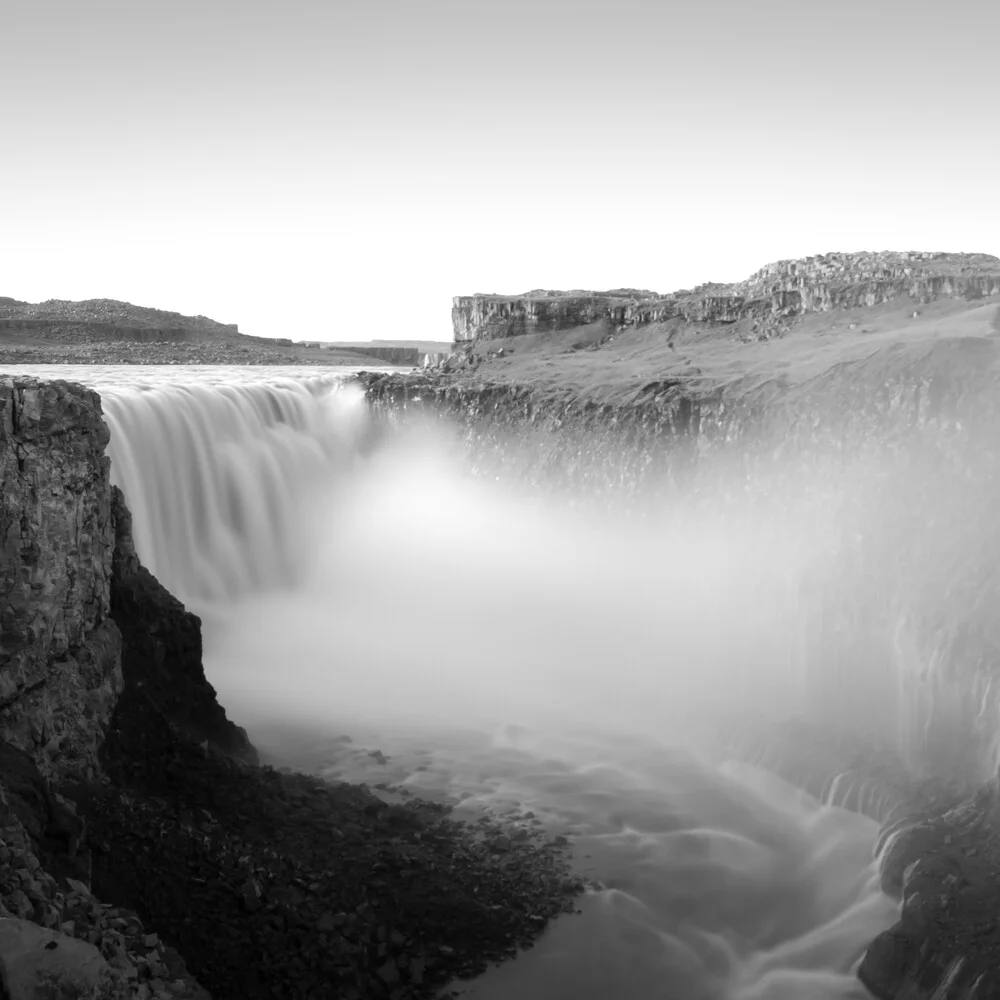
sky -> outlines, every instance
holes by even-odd
[[[245,333],[299,339],[451,339],[451,297],[476,292],[516,293],[536,288],[646,288],[665,292],[710,281],[738,281],[769,261],[837,250],[892,249],[1000,252],[1000,132],[996,121],[1000,95],[1000,4],[905,0],[691,0],[687,3],[622,0],[238,0],[23,0],[5,9],[0,67],[0,294],[31,301],[109,297],[234,323]]]

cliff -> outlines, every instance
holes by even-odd
[[[138,563],[131,537],[131,518],[119,490],[111,486],[105,449],[109,435],[98,394],[75,384],[19,378],[0,379],[0,620],[0,738],[29,753],[44,775],[58,782],[95,778],[99,773],[98,753],[123,691],[140,688],[153,708],[193,740],[208,740],[220,750],[255,760],[245,734],[228,721],[202,669],[200,623]]]
[[[244,732],[228,721],[202,671],[200,625],[138,562],[131,539],[131,520],[120,492],[109,483],[108,435],[98,394],[74,384],[0,377],[0,844],[0,979],[13,997],[48,996],[39,984],[45,981],[104,1000],[142,995],[126,984],[143,982],[147,997],[167,978],[174,980],[177,1000],[207,999],[176,952],[148,937],[133,912],[97,903],[90,894],[91,856],[86,823],[69,797],[107,784],[108,752],[125,714],[132,729],[167,728],[188,740],[249,761],[257,760]]]
[[[628,289],[603,292],[535,291],[513,296],[489,295],[458,296],[453,301],[452,318],[455,343],[495,340],[563,330],[604,321],[613,331],[676,320],[701,324],[744,324],[736,335],[748,339],[768,339],[786,332],[788,321],[805,314],[880,304],[904,295],[916,303],[926,303],[941,297],[979,299],[1000,293],[1000,259],[989,255],[912,252],[830,253],[799,260],[786,260],[767,265],[746,280],[731,284],[708,283],[695,289],[663,294]]]
[[[42,383],[29,379],[0,378],[0,737],[30,752],[47,775],[91,776],[95,773],[97,749],[122,686],[120,633],[110,614],[112,560],[115,542],[107,459],[103,453],[109,437],[96,392],[62,382]]]

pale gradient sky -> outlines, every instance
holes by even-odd
[[[668,291],[710,280],[738,280],[770,260],[840,249],[944,249],[1000,253],[1000,4],[911,0],[694,0],[690,4],[543,0],[335,0],[328,2],[241,0],[22,0],[5,8],[0,66],[0,294],[26,299],[111,297],[237,323],[245,333],[324,339],[415,336],[450,340],[450,297],[474,292],[629,286]]]

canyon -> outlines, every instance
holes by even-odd
[[[856,748],[839,757],[845,771],[875,782],[887,807],[883,886],[902,903],[900,921],[871,946],[858,974],[879,1000],[907,997],[987,997],[996,994],[1000,935],[984,911],[995,909],[997,784],[994,751],[984,750],[970,715],[992,712],[1000,643],[994,620],[996,542],[992,524],[1000,449],[1000,259],[983,254],[910,253],[831,254],[768,265],[745,281],[659,296],[635,290],[461,296],[454,300],[455,354],[434,371],[411,375],[378,373],[360,375],[372,405],[389,427],[442,414],[461,428],[459,438],[475,471],[491,479],[553,491],[567,503],[602,503],[613,516],[624,505],[639,513],[692,496],[726,493],[735,517],[779,503],[794,465],[819,504],[845,504],[844,533],[832,543],[839,580],[814,609],[812,656],[833,676],[846,676],[862,662],[873,676],[900,656],[900,635],[885,624],[905,620],[912,657],[925,663],[941,700],[968,697],[971,714],[933,751],[934,765],[916,773],[884,745],[892,701],[841,709],[869,722],[851,736]],[[788,767],[789,777],[808,788],[811,779],[801,760]]]
[[[630,517],[682,498],[723,494],[734,515],[772,508],[796,474],[818,508],[836,495],[844,504],[842,535],[829,539],[837,585],[812,597],[811,653],[833,674],[892,661],[902,641],[929,663],[937,696],[986,716],[995,706],[999,540],[983,531],[1000,503],[1000,260],[982,254],[907,253],[829,254],[769,265],[742,282],[662,295],[630,290],[456,297],[453,353],[419,374],[368,372],[358,377],[384,435],[416,420],[448,419],[475,473]],[[430,814],[391,814],[363,790],[329,792],[299,777],[261,768],[246,733],[228,719],[202,669],[200,623],[141,566],[132,543],[130,514],[109,476],[101,397],[79,385],[0,375],[0,729],[6,843],[17,845],[8,866],[48,872],[24,898],[5,891],[0,918],[40,923],[68,937],[94,935],[103,974],[165,991],[168,968],[182,984],[173,996],[203,996],[181,953],[218,997],[237,976],[241,996],[322,995],[300,968],[335,943],[345,950],[327,971],[354,976],[342,995],[422,995],[409,943],[395,948],[391,970],[375,916],[336,936],[319,899],[298,901],[314,923],[301,927],[283,895],[282,876],[326,885],[333,872],[317,873],[323,851],[350,859],[364,842],[395,843],[408,822],[441,838],[443,857],[463,836]],[[884,887],[902,903],[899,923],[873,943],[861,967],[861,979],[880,1000],[914,997],[978,1000],[996,993],[1000,936],[985,912],[995,910],[997,788],[987,766],[995,733],[969,724],[957,740],[930,748],[918,767],[886,735],[886,704],[857,705],[839,691],[858,728],[817,766],[860,774],[883,793]],[[135,314],[103,299],[85,316],[73,304],[36,307],[0,300],[0,333],[46,342],[50,357],[95,358],[113,338],[177,361],[183,342],[237,344],[237,329],[200,318],[188,331],[173,314]],[[270,855],[268,844],[293,833],[277,819],[283,809],[313,828],[346,815],[347,845],[308,841],[291,860]],[[85,889],[113,896],[123,931],[75,916],[84,892],[58,880],[60,864]],[[262,968],[241,971],[240,932],[295,970],[285,994]],[[139,914],[152,883],[162,890],[161,920],[181,950],[144,945]],[[556,864],[547,868],[524,846],[524,871],[543,871],[552,916],[575,891]],[[200,918],[169,885],[169,866],[189,862],[199,870]],[[441,976],[474,960],[460,955],[440,961]],[[233,942],[212,940],[211,920],[220,919]],[[807,788],[815,778],[798,767],[786,775]],[[862,468],[856,491],[842,486]]]

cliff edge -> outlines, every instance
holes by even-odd
[[[514,296],[476,294],[453,299],[452,320],[456,344],[502,339],[563,330],[604,321],[613,331],[669,322],[740,325],[735,334],[743,340],[764,340],[787,333],[789,321],[808,313],[878,305],[903,295],[921,305],[942,297],[976,300],[1000,293],[1000,259],[990,255],[884,251],[880,252],[832,253],[768,264],[743,281],[729,284],[713,283],[665,294],[626,288],[604,292],[538,290]]]
[[[47,776],[85,778],[97,774],[97,750],[122,687],[120,631],[111,617],[111,580],[115,538],[107,458],[104,454],[108,436],[97,393],[65,382],[42,383],[32,379],[0,378],[0,737],[29,752]]]

